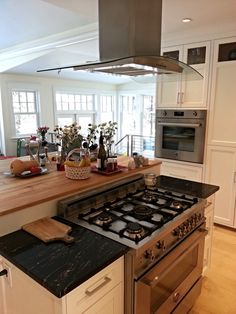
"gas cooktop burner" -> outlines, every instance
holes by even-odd
[[[144,205],[138,205],[134,208],[133,212],[136,218],[137,217],[139,219],[143,219],[151,216],[153,211],[152,210],[151,208]]]
[[[181,204],[182,203],[176,200],[175,200],[171,202],[170,207],[174,209],[181,210],[183,209],[183,205]]]
[[[128,232],[132,234],[139,234],[141,233],[143,229],[142,226],[141,226],[137,223],[131,222],[127,224],[127,230],[126,228],[127,232]]]
[[[124,230],[122,235],[137,242],[145,235],[145,231],[143,227],[138,223],[134,222],[129,222]]]
[[[104,212],[100,214],[97,218],[97,219],[103,223],[108,223],[112,221],[112,218],[108,213]]]

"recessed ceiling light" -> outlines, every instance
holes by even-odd
[[[190,18],[184,18],[183,17],[182,22],[187,23],[192,21],[192,19]]]

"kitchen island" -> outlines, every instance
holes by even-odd
[[[129,158],[127,157],[119,157],[118,164],[122,166],[121,171],[112,175],[106,176],[92,172],[88,179],[84,180],[71,180],[65,177],[65,171],[56,171],[55,169],[51,169],[48,174],[27,178],[12,177],[4,175],[9,169],[12,159],[4,160],[0,161],[0,200],[1,204],[0,209],[0,236],[18,229],[24,224],[46,216],[54,216],[57,211],[57,204],[58,200],[74,194],[82,193],[87,191],[96,189],[111,184],[111,183],[121,179],[127,178],[137,173],[154,172],[159,176],[161,161],[157,160],[150,160],[148,166],[138,168],[131,170],[127,169]]]
[[[20,308],[20,314],[30,314],[40,298],[40,304],[35,313],[58,314],[95,313],[102,309],[102,313],[123,314],[124,278],[124,260],[123,255],[130,256],[130,248],[122,242],[116,241],[93,231],[66,221],[61,217],[54,218],[72,226],[72,234],[75,238],[75,243],[67,245],[61,242],[55,242],[46,244],[22,230],[13,231],[19,229],[22,224],[19,220],[15,223],[15,227],[7,235],[0,237],[0,255],[2,255],[2,269],[10,270],[9,276],[4,277],[6,302],[14,310]],[[161,165],[156,160],[151,166],[130,171],[126,169],[112,176],[105,177],[93,172],[88,180],[78,181],[72,181],[66,178],[63,172],[54,172],[33,178],[24,179],[18,178],[7,178],[20,181],[26,188],[27,182],[35,180],[42,189],[44,180],[52,174],[56,173],[61,179],[61,186],[67,182],[71,185],[71,189],[64,191],[63,186],[59,192],[52,188],[56,195],[51,201],[48,188],[47,193],[41,193],[45,197],[39,200],[37,195],[31,200],[35,205],[31,207],[28,199],[28,207],[18,207],[11,211],[2,212],[0,220],[5,219],[11,225],[11,217],[18,215],[24,222],[36,220],[33,216],[35,212],[40,217],[45,216],[45,213],[55,213],[58,201],[63,204],[68,200],[72,200],[72,211],[74,200],[95,193],[103,193],[108,189],[112,190],[117,184],[121,186],[129,178],[134,178],[138,172],[152,172]],[[175,191],[182,194],[188,193],[194,195],[187,200],[195,203],[195,197],[206,199],[218,190],[218,187],[164,176],[158,176],[156,186],[159,190],[169,188],[168,197]],[[27,295],[27,291],[32,295],[29,303],[22,301]],[[97,183],[95,190],[92,182],[92,178]],[[25,290],[21,290],[21,282],[25,286]],[[96,295],[96,302],[92,296]],[[190,217],[199,217],[196,214]],[[44,205],[48,203],[48,207]]]

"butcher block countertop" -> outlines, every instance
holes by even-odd
[[[133,170],[128,170],[128,168],[122,168],[121,172],[107,176],[95,173],[91,173],[90,178],[83,180],[71,180],[65,177],[65,171],[50,170],[48,174],[40,175],[34,177],[24,178],[7,176],[3,173],[9,171],[10,162],[15,159],[0,160],[0,216],[6,215],[47,201],[71,195],[75,193],[82,192],[103,186],[110,183],[130,176],[141,171],[151,171],[155,168],[153,167],[161,165],[161,161],[157,160],[149,160],[149,165],[141,168],[137,168]],[[128,166],[129,157],[118,157],[118,164],[121,166]],[[28,159],[30,157],[23,157]]]

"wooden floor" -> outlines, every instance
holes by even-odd
[[[212,257],[212,262],[210,270],[204,280],[201,294],[190,313],[193,314],[236,314],[236,231],[217,226],[214,226]]]

